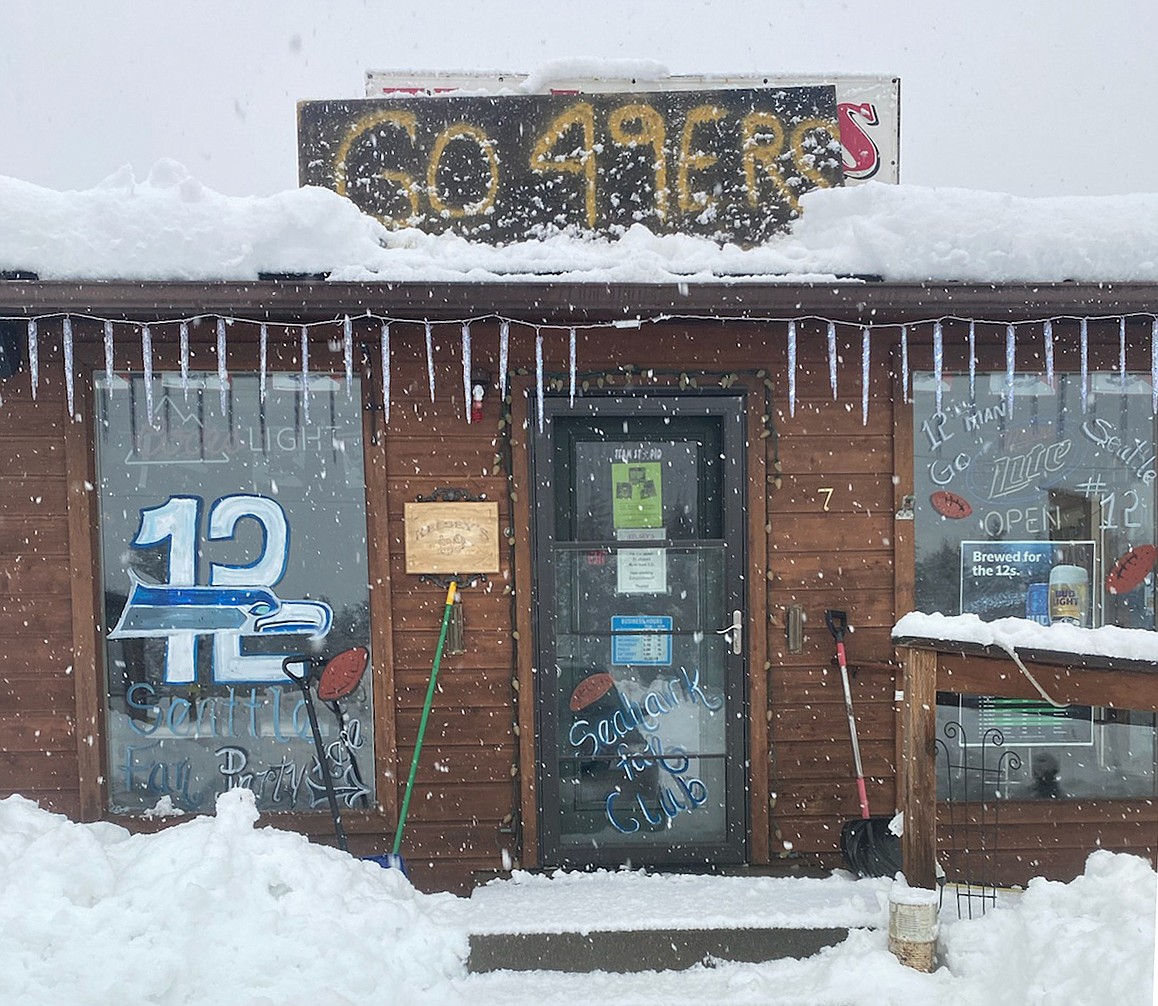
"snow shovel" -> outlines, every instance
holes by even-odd
[[[436,649],[408,777],[391,852],[383,856],[370,857],[384,867],[398,869],[408,877],[408,871],[400,851],[401,844],[428,719],[432,705],[441,658],[453,607],[457,584],[456,580],[450,580]]]
[[[847,865],[861,877],[891,877],[903,868],[899,840],[889,829],[890,817],[874,817],[870,815],[851,694],[844,639],[848,627],[847,614],[843,611],[829,609],[825,614],[826,623],[835,640],[852,745],[861,818],[844,823],[841,834],[841,851]]]
[[[283,671],[301,690],[313,737],[319,769],[322,774],[338,846],[344,852],[348,852],[348,840],[341,818],[333,783],[310,688],[311,680],[317,675],[319,695],[335,702],[347,696],[357,688],[368,662],[368,651],[362,646],[338,654],[324,664],[324,668],[317,673],[323,659],[302,654],[286,657],[282,663]],[[303,672],[298,676],[289,669],[292,664],[303,664]]]

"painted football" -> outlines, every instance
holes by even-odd
[[[614,687],[614,680],[610,674],[605,672],[600,672],[591,675],[580,681],[573,691],[569,703],[571,711],[576,712],[590,705],[604,695]]]
[[[1112,594],[1125,594],[1137,588],[1153,568],[1158,555],[1158,549],[1150,543],[1133,548],[1119,558],[1110,570],[1106,579],[1106,590]]]
[[[931,494],[930,501],[934,509],[943,516],[950,519],[961,519],[970,516],[973,511],[971,504],[960,495],[946,490],[941,490]]]
[[[345,698],[357,688],[368,666],[369,653],[365,647],[355,647],[339,653],[328,661],[322,671],[318,682],[317,691],[319,699],[329,702]]]

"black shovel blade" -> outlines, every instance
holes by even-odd
[[[900,838],[889,831],[890,817],[871,817],[845,822],[841,835],[841,850],[847,866],[860,877],[892,877],[903,868]]]

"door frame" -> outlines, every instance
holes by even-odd
[[[738,606],[744,614],[745,645],[728,672],[733,701],[743,710],[739,723],[728,724],[728,760],[725,765],[728,789],[726,833],[720,841],[708,843],[674,843],[675,847],[600,844],[600,852],[579,862],[544,815],[557,811],[556,801],[541,791],[532,811],[536,817],[536,860],[556,865],[614,865],[627,860],[659,866],[679,866],[749,862],[752,858],[751,821],[752,792],[751,753],[752,635],[761,635],[762,622],[753,622],[748,586],[750,548],[745,500],[751,488],[747,480],[749,438],[747,388],[688,391],[673,387],[595,391],[574,404],[563,394],[543,395],[544,428],[540,434],[537,402],[530,403],[528,463],[534,498],[528,500],[531,552],[554,519],[555,495],[555,442],[550,424],[554,419],[616,417],[660,418],[674,415],[673,406],[679,402],[679,415],[689,418],[719,418],[724,464],[720,475],[727,487],[721,501],[726,534],[733,546],[727,567],[741,582],[730,587],[724,599],[727,612]],[[534,663],[540,660],[542,640],[540,618],[551,618],[538,607],[538,596],[553,597],[554,571],[550,564],[533,558],[529,570],[535,594],[530,601],[532,630],[528,646]],[[555,757],[549,737],[545,741],[538,687],[533,686],[520,696],[531,708],[535,723],[533,751],[535,788],[544,786],[545,757]]]

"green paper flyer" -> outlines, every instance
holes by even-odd
[[[645,528],[658,528],[663,526],[662,490],[662,477],[661,462],[612,462],[613,524],[615,529]]]

